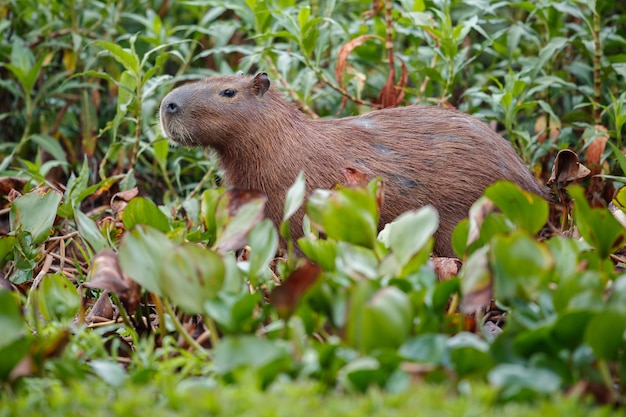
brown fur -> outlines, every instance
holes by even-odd
[[[544,189],[540,186],[508,142],[479,120],[459,112],[438,107],[412,106],[382,109],[354,117],[313,120],[308,118],[269,84],[268,76],[262,73],[254,77],[236,76],[210,77],[202,81],[177,88],[165,97],[161,105],[160,115],[163,133],[176,143],[189,146],[207,146],[213,148],[218,154],[227,185],[240,188],[261,190],[268,195],[267,216],[277,224],[282,220],[285,193],[302,169],[306,174],[307,190],[332,187],[343,180],[341,168],[355,168],[370,177],[381,176],[385,181],[385,199],[381,212],[381,225],[388,223],[405,211],[431,203],[440,213],[440,227],[435,236],[434,254],[445,256],[454,256],[449,240],[454,226],[466,216],[470,205],[480,197],[487,186],[499,179],[507,179],[530,191],[546,196]],[[301,235],[301,218],[292,219],[294,233]],[[227,97],[226,89],[237,91],[233,97]]]

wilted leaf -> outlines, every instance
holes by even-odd
[[[94,256],[90,270],[89,280],[81,285],[87,288],[96,288],[109,291],[118,295],[122,303],[128,312],[134,312],[140,301],[141,297],[141,287],[134,281],[125,276],[120,267],[117,254],[110,249],[104,249]]]
[[[119,192],[113,195],[111,199],[110,206],[114,213],[114,217],[118,220],[121,220],[125,209],[130,201],[135,198],[138,194],[138,187],[134,187],[128,190]]]
[[[292,272],[281,285],[274,288],[271,293],[270,300],[271,304],[275,307],[281,317],[286,318],[293,313],[302,297],[317,281],[322,271],[318,265],[307,260]]]
[[[564,149],[559,151],[555,159],[551,176],[547,183],[550,188],[556,181],[557,186],[562,187],[573,181],[586,177],[590,172],[590,170],[579,162],[578,154],[568,149]]]

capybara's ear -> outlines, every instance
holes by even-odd
[[[252,81],[252,90],[256,96],[262,97],[268,90],[270,86],[270,81],[267,73],[261,72],[256,75]]]

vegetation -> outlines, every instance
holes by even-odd
[[[0,272],[2,276],[0,294],[0,413],[37,415],[57,408],[60,414],[76,414],[85,408],[100,412],[169,415],[179,411],[210,410],[219,415],[251,413],[261,404],[285,406],[283,414],[294,415],[303,401],[324,414],[368,415],[390,408],[407,415],[418,407],[436,414],[438,405],[451,413],[487,415],[494,404],[508,415],[528,414],[530,409],[510,402],[534,401],[537,413],[603,415],[626,402],[626,275],[622,274],[625,230],[619,220],[626,196],[614,192],[625,179],[626,69],[626,5],[610,1],[386,1],[202,0],[149,2],[137,0],[59,1],[8,0],[0,3]],[[266,197],[252,191],[220,189],[220,171],[211,150],[172,148],[160,133],[156,115],[161,98],[178,82],[240,71],[265,71],[311,117],[349,115],[384,106],[414,103],[453,106],[487,121],[509,139],[539,178],[547,180],[558,150],[572,149],[592,173],[580,186],[563,187],[580,176],[577,163],[560,162],[552,181],[559,204],[553,205],[508,183],[494,183],[455,231],[454,246],[464,265],[444,275],[450,264],[428,258],[438,217],[432,207],[406,213],[379,234],[376,229],[381,180],[315,193],[304,202],[304,176],[297,177],[285,204],[284,222],[278,229],[261,217]],[[294,250],[287,223],[301,205],[306,204],[308,234],[297,242],[304,255]],[[288,241],[284,257],[275,259],[280,235]],[[225,407],[219,395],[241,407]]]

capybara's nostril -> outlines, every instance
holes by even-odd
[[[174,101],[170,101],[166,103],[165,104],[165,110],[169,113],[173,114],[178,112],[180,109],[179,105],[175,102]]]

